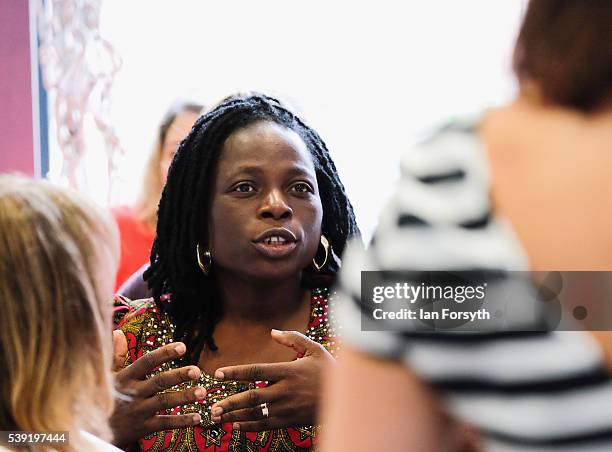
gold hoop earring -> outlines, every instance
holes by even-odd
[[[322,268],[324,268],[328,261],[329,255],[329,251],[330,247],[329,242],[326,237],[322,234],[320,238],[320,242],[324,249],[325,253],[325,257],[323,263],[319,265],[315,260],[315,258],[313,258],[312,263],[315,268],[317,272],[320,272]]]
[[[204,254],[204,258],[205,262],[203,264],[201,257],[199,244],[197,244],[196,247],[196,253],[198,265],[203,273],[207,276],[209,275],[210,269],[212,265],[212,256],[209,250],[205,251]]]

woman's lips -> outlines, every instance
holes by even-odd
[[[261,233],[252,242],[257,250],[268,258],[276,259],[285,257],[294,251],[297,245],[298,241],[295,234],[287,228],[281,227],[283,228],[271,228]]]
[[[298,244],[294,241],[289,241],[282,243],[279,242],[275,243],[269,243],[266,241],[260,241],[256,242],[252,242],[255,247],[255,249],[267,257],[275,259],[278,258],[282,258],[292,253],[295,249]]]

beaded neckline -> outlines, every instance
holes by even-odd
[[[173,392],[199,386],[207,390],[207,394],[204,400],[168,409],[163,414],[173,415],[178,414],[199,413],[201,417],[200,427],[212,430],[207,434],[224,435],[223,427],[212,422],[210,408],[213,404],[230,396],[250,389],[267,386],[267,382],[258,382],[246,383],[235,381],[223,381],[217,380],[211,375],[202,372],[200,380],[174,386],[163,392]],[[313,288],[311,296],[311,308],[309,321],[305,335],[312,340],[324,346],[330,353],[335,354],[337,347],[335,334],[330,328],[330,320],[328,316],[329,290],[325,288]],[[140,332],[142,340],[142,348],[144,353],[154,350],[172,341],[174,326],[167,315],[160,312],[158,307],[154,306],[148,310],[148,318]],[[161,372],[178,367],[178,363],[171,361],[162,365],[149,375],[149,378]],[[128,330],[129,325],[125,325]]]

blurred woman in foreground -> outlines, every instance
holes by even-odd
[[[49,182],[4,175],[0,180],[0,431],[40,432],[69,431],[68,443],[55,442],[46,445],[58,450],[85,451],[110,451],[118,449],[102,441],[112,439],[108,422],[113,406],[111,363],[112,358],[111,327],[111,302],[113,280],[118,258],[118,242],[116,228],[109,216],[76,194],[54,186]]]
[[[440,408],[479,429],[483,448],[490,450],[612,450],[612,384],[604,363],[612,363],[607,333],[529,331],[462,335],[437,332],[429,335],[361,332],[358,312],[359,270],[511,270],[523,267],[521,244],[531,269],[538,271],[612,270],[612,177],[612,41],[610,37],[612,3],[606,0],[589,1],[531,0],[515,48],[514,67],[520,83],[520,95],[507,106],[447,126],[402,157],[402,179],[397,194],[385,210],[369,254],[347,252],[343,272],[345,303],[337,303],[349,344],[329,387],[325,422],[329,431],[324,449],[330,451],[386,450],[447,451],[451,437]],[[520,246],[502,218],[508,219]],[[376,382],[376,391],[363,390]]]

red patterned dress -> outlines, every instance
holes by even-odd
[[[168,391],[182,390],[198,385],[204,387],[207,391],[206,399],[198,402],[159,412],[159,414],[184,414],[198,412],[201,416],[201,424],[194,427],[157,432],[139,440],[136,450],[149,451],[207,451],[212,452],[233,451],[247,452],[310,451],[314,450],[318,428],[317,426],[294,427],[260,432],[246,432],[232,429],[232,423],[215,424],[211,421],[210,406],[216,402],[234,394],[258,387],[266,387],[266,382],[245,383],[236,381],[219,381],[208,375],[203,373],[199,381],[179,384]],[[174,328],[168,316],[160,311],[150,299],[125,316],[118,327],[127,335],[128,351],[125,366],[129,365],[145,353],[152,351],[172,341]],[[303,334],[321,344],[333,354],[337,349],[335,337],[330,328],[328,314],[328,288],[317,288],[312,290],[310,318],[307,331]],[[178,367],[174,361],[163,365],[153,374]]]

